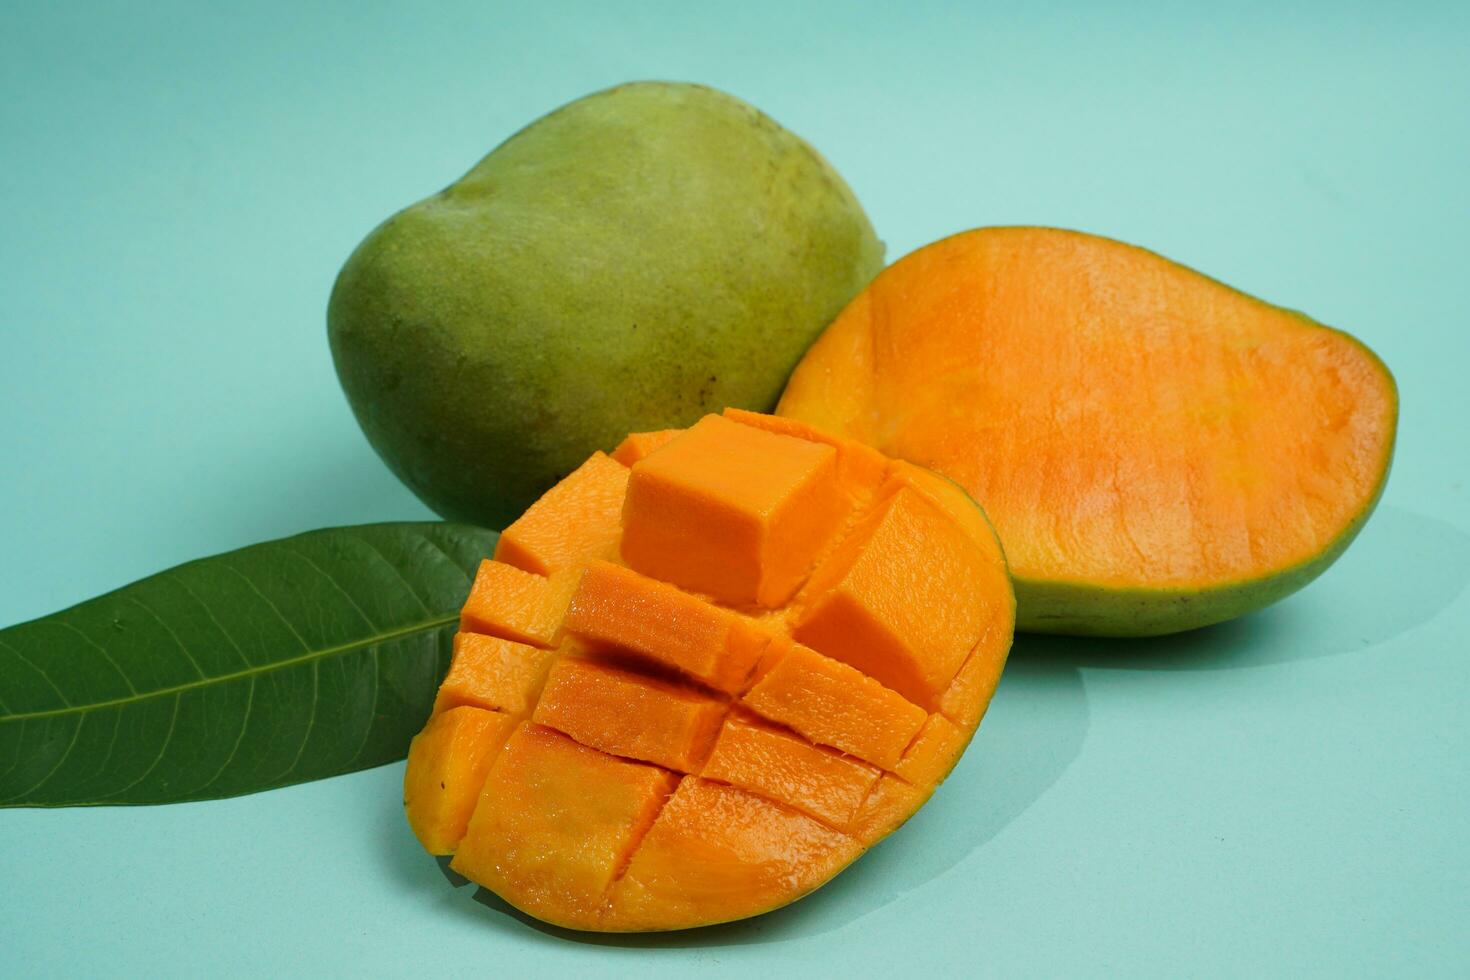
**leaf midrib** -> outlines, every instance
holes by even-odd
[[[92,712],[169,696],[204,687],[254,677],[388,642],[456,622],[460,614],[456,612],[372,636],[368,638],[309,652],[267,665],[252,667],[230,673],[207,677],[168,687],[99,702],[9,715],[0,715],[0,724],[68,715],[84,715]]]

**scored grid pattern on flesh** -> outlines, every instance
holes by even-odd
[[[965,702],[990,694],[964,681],[968,666],[988,640],[984,630],[964,654],[943,692],[922,710],[849,666],[801,648],[792,639],[793,625],[810,603],[800,591],[778,609],[736,608],[684,591],[685,603],[692,599],[736,626],[748,645],[756,635],[764,649],[750,658],[751,667],[737,685],[719,684],[693,676],[670,663],[656,663],[644,653],[615,644],[590,642],[571,628],[556,641],[552,675],[563,658],[585,659],[616,671],[618,684],[642,675],[648,687],[687,692],[720,704],[717,728],[674,763],[668,757],[656,760],[675,777],[652,816],[641,815],[636,834],[627,841],[599,903],[603,905],[668,800],[690,778],[730,783],[779,807],[797,812],[856,842],[856,850],[839,861],[833,872],[912,813],[947,771],[973,730],[979,711],[968,703],[952,704],[949,695],[957,689]],[[811,728],[749,696],[786,656],[818,657],[842,685],[859,676],[864,689],[882,704],[902,704],[899,742],[889,738],[886,749],[856,753],[842,738],[812,734]],[[792,793],[754,785],[726,766],[716,772],[706,771],[727,728],[753,739],[794,739],[811,752],[805,757],[817,784],[849,776],[856,786],[842,786],[835,800],[791,799]],[[894,481],[894,464],[886,466],[880,484],[855,490],[849,515],[810,562],[800,587],[854,529],[893,501],[898,493],[917,489],[912,482]],[[561,722],[541,704],[548,673],[539,672],[515,730],[538,730],[544,726],[591,749],[647,766],[655,764],[646,751],[611,746],[596,733],[577,739],[576,725]],[[466,622],[481,631],[522,640],[525,634],[480,621],[470,624],[468,604]],[[803,773],[775,772],[772,777],[801,783]],[[933,759],[914,759],[925,740],[925,751],[932,750]],[[621,566],[615,551],[595,556]],[[599,466],[612,461],[600,456]]]

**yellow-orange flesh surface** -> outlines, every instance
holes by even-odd
[[[1044,228],[992,228],[963,233],[920,249],[887,268],[834,322],[796,368],[777,411],[947,475],[981,502],[1001,537],[1016,584],[1020,629],[1102,635],[1155,635],[1221,621],[1277,600],[1305,584],[1335,560],[1366,520],[1387,478],[1397,424],[1397,390],[1385,365],[1359,341],[1297,313],[1264,303],[1145,250],[1092,235]]]
[[[1016,607],[1001,549],[983,514],[960,489],[938,476],[794,421],[732,410],[675,433],[640,434],[571,474],[502,534],[494,560],[485,560],[465,606],[453,661],[427,725],[411,746],[405,782],[406,815],[421,844],[433,854],[453,854],[452,868],[541,920],[581,930],[637,931],[687,928],[756,915],[796,900],[827,881],[919,809],[954,766],[979,725],[1009,651]]]

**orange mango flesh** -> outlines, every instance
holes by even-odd
[[[799,364],[780,402],[778,413],[857,440],[952,478],[984,506],[1004,542],[1020,601],[1020,629],[1139,636],[1205,625],[1263,606],[1306,584],[1343,550],[1370,513],[1386,479],[1396,429],[1397,397],[1392,375],[1364,345],[1299,314],[1263,303],[1142,249],[1085,234],[1040,228],[991,228],[960,234],[920,249],[886,269],[834,322]]]
[[[778,434],[791,436],[808,441],[830,445],[836,450],[839,485],[856,507],[863,507],[870,500],[875,490],[883,484],[885,476],[893,462],[875,450],[861,443],[835,437],[795,419],[760,414],[744,410],[729,408],[723,414],[730,420]],[[986,519],[977,512],[974,516],[983,524]],[[966,515],[956,514],[962,521]]]
[[[627,466],[599,452],[546,493],[519,518],[499,534],[494,560],[543,576],[560,569],[577,566],[591,554],[615,555],[621,527],[621,513],[628,477]]]
[[[922,494],[901,486],[850,535],[840,548],[813,576],[807,588],[811,595],[796,624],[795,639],[856,667],[921,706],[932,709],[983,632],[989,604],[982,593],[971,590],[970,583],[984,574],[985,559],[966,537],[943,533],[952,518]],[[933,542],[925,575],[915,581],[895,583],[889,571],[896,557],[911,548],[913,539]]]
[[[981,640],[971,652],[946,691],[939,700],[939,712],[961,728],[972,729],[978,725],[998,683],[1008,653],[1015,622],[1014,611],[1009,615],[993,614]]]
[[[893,832],[915,812],[927,798],[927,792],[894,774],[885,773],[875,785],[849,827],[849,832],[861,839],[879,839]]]
[[[515,716],[470,706],[456,706],[435,713],[424,730],[413,739],[409,752],[409,775],[405,782],[404,802],[411,826],[425,849],[434,854],[449,853],[463,837],[492,762],[516,724]]]
[[[783,606],[809,572],[813,561],[847,516],[836,475],[837,451],[829,445],[779,435],[716,416],[707,416],[639,463],[625,502],[622,556],[631,568],[730,605]]]
[[[694,927],[713,921],[741,918],[770,910],[773,895],[784,905],[815,889],[862,852],[862,841],[758,794],[695,776],[686,776],[679,786],[608,896],[609,918],[622,930],[649,930]]]
[[[924,710],[855,668],[826,657],[800,644],[793,644],[741,699],[741,704],[761,716],[789,727],[817,744],[830,746],[876,765],[890,767],[896,764],[927,718]]]
[[[567,656],[558,661],[545,685],[531,720],[562,732],[585,745],[613,755],[649,762],[676,771],[696,771],[709,751],[727,711],[725,702],[660,680],[579,657]]]
[[[651,432],[630,434],[611,454],[611,458],[627,467],[631,466],[684,431],[680,429],[670,429]]]
[[[570,604],[564,624],[566,631],[599,648],[640,656],[723,692],[738,690],[755,665],[763,647],[732,639],[732,634],[740,630],[738,617],[668,585],[606,562],[594,562],[587,567]]]
[[[461,615],[461,631],[497,636],[517,642],[548,649],[556,646],[565,612],[578,578],[577,569],[567,569],[546,578],[497,561],[486,560],[481,563]]]
[[[527,713],[534,705],[533,698],[555,658],[554,652],[483,634],[461,632],[454,635],[452,664],[439,689],[434,708],[435,714],[457,706],[467,705],[515,715]]]
[[[910,784],[923,785],[936,782],[952,769],[968,742],[968,737],[963,730],[941,714],[929,715],[918,734],[906,749],[901,759],[893,768],[894,774]]]
[[[881,774],[881,770],[833,750],[822,748],[791,732],[785,732],[754,719],[747,720],[736,715],[726,721],[713,752],[699,773],[706,779],[728,783],[791,806],[834,827],[847,827]]]
[[[584,746],[558,732],[524,722],[515,729],[484,784],[466,833],[460,842],[452,867],[524,910],[555,909],[554,922],[572,927],[595,928],[600,920],[606,894],[676,786],[676,774],[657,767],[633,763]]]
[[[516,542],[482,565],[465,607],[453,662],[425,731],[415,741],[404,782],[409,821],[427,850],[454,855],[452,867],[535,917],[571,928],[614,931],[686,928],[758,914],[791,902],[827,881],[924,804],[973,736],[1004,665],[1016,609],[1000,547],[974,503],[946,481],[800,423],[735,411],[589,461],[518,520]],[[604,490],[625,487],[620,506],[611,509]]]

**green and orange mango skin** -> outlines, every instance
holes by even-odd
[[[360,425],[382,459],[424,502],[446,518],[502,528],[595,450],[612,448],[627,432],[682,427],[725,405],[769,411],[796,361],[825,326],[882,266],[882,246],[853,194],[832,167],[807,144],[746,103],[721,92],[690,84],[650,82],[624,85],[569,103],[514,134],[453,185],[389,218],[363,241],[340,272],[328,308],[328,331],[337,372]]]

